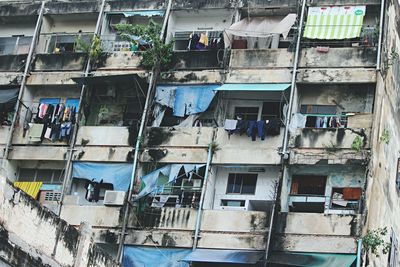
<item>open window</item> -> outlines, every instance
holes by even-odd
[[[332,128],[345,127],[347,123],[346,116],[337,115],[337,105],[302,105],[300,111],[304,116],[305,114],[307,118],[306,123],[306,127],[313,128]]]
[[[306,175],[295,175],[292,177],[292,181],[290,197],[290,211],[297,212],[313,212],[320,213],[324,212],[325,198],[325,191],[327,178],[326,176]]]
[[[359,202],[361,198],[362,190],[361,188],[356,188],[346,187],[342,188],[334,187],[333,189],[332,187],[331,202],[331,209],[348,210],[358,210],[359,206]]]

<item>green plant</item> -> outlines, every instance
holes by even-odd
[[[158,66],[162,69],[167,69],[172,59],[173,46],[173,42],[165,43],[161,37],[160,39],[161,26],[150,19],[148,25],[143,25],[121,24],[116,25],[115,28],[122,38],[132,43],[136,42],[133,37],[134,36],[139,37],[142,41],[146,42],[149,46],[146,50],[140,53],[141,59],[141,65],[145,68],[150,70],[157,66]]]
[[[389,131],[386,129],[385,128],[380,138],[380,142],[384,142],[385,144],[389,144],[390,138]]]
[[[213,154],[217,151],[221,149],[220,148],[218,144],[219,143],[217,143],[213,141],[213,143],[212,141],[209,145],[209,150],[210,148]]]
[[[89,43],[85,41],[80,37],[82,36],[78,36],[75,41],[75,50],[80,51],[88,54],[90,60],[95,64],[97,64],[103,52],[102,46],[101,45],[101,41],[99,37],[100,36],[94,35],[96,36],[90,37],[92,41]]]
[[[351,147],[354,150],[358,152],[362,149],[363,145],[363,141],[361,137],[360,136],[356,136],[353,141]]]
[[[384,228],[380,228],[373,230],[368,230],[365,236],[362,237],[362,242],[365,249],[367,253],[370,252],[379,257],[379,249],[381,248],[383,254],[387,254],[390,248],[390,243],[384,241],[383,237],[387,234],[387,229],[386,227]]]

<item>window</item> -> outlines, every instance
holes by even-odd
[[[264,120],[268,120],[274,118],[280,118],[281,116],[281,110],[283,106],[283,103],[279,102],[265,102],[263,103],[262,114],[262,119]]]
[[[398,240],[392,228],[390,239],[390,249],[388,255],[388,266],[391,267],[396,267],[398,263],[399,260],[398,255]]]
[[[307,114],[308,116],[307,115],[306,127],[316,127],[316,123],[318,115],[327,115],[327,117],[329,117],[328,115],[336,115],[337,109],[335,105],[302,105],[300,111],[303,114]]]
[[[228,207],[245,207],[245,200],[221,200],[221,206]]]
[[[257,174],[243,173],[230,173],[228,178],[227,193],[228,194],[253,194],[255,193],[257,178]]]
[[[234,110],[235,116],[234,116],[236,119],[236,116],[241,115],[244,120],[256,121],[258,120],[259,108],[257,107],[235,107],[235,112]]]
[[[19,168],[18,181],[24,182],[22,181],[31,182],[42,182],[48,184],[61,184],[63,180],[64,174],[63,170],[49,169],[29,169],[21,168],[20,170]]]
[[[398,158],[397,163],[396,179],[396,186],[397,190],[399,190],[400,192],[400,158]]]
[[[327,176],[300,175],[295,175],[294,177],[293,175],[291,190],[291,194],[295,195],[299,194],[300,195],[325,195],[325,190]]]
[[[334,209],[346,209],[357,210],[359,206],[359,201],[361,198],[362,193],[362,189],[360,188],[352,188],[348,187],[344,188],[338,188],[334,187],[333,189],[332,187],[331,202],[331,208]]]

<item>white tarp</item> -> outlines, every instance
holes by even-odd
[[[264,38],[272,36],[275,34],[282,34],[286,40],[289,31],[296,21],[297,14],[289,14],[285,17],[276,16],[272,17],[257,17],[247,18],[243,19],[236,23],[232,24],[229,28],[225,30],[227,34],[232,35],[244,37],[259,37]]]

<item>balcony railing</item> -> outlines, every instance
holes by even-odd
[[[1,37],[0,40],[0,55],[12,55],[27,54],[32,40],[32,37],[20,36],[22,37]]]
[[[62,53],[85,52],[85,46],[86,50],[90,47],[92,38],[94,33],[86,32],[82,32],[80,33],[44,33],[40,35],[39,44],[38,49],[39,53],[48,53],[52,54],[53,53],[58,54]]]

